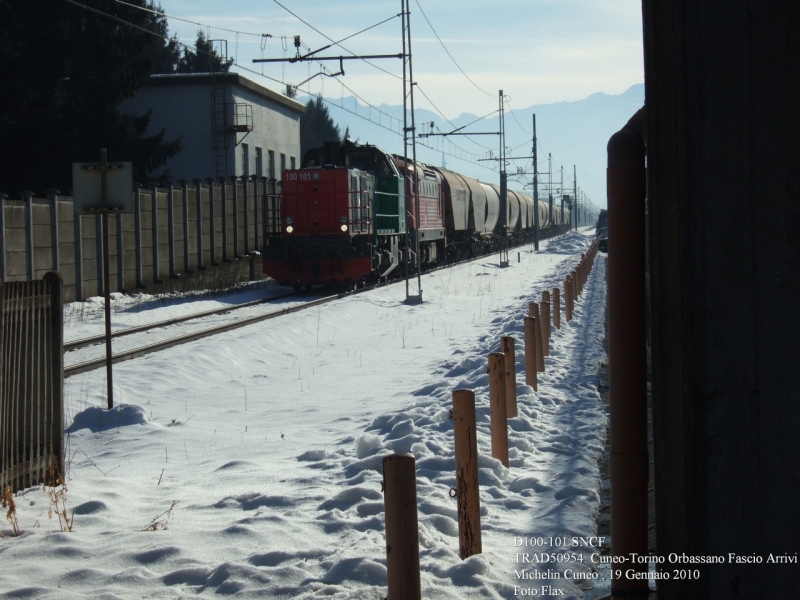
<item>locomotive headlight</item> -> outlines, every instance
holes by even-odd
[[[342,232],[346,232],[348,230],[348,226],[346,224],[342,224],[344,225],[341,225],[341,230]]]
[[[294,229],[292,229],[294,228],[290,225],[286,227],[286,232],[288,233],[292,233]]]

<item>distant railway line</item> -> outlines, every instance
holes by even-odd
[[[243,318],[229,318],[223,323],[149,343],[131,343],[129,348],[115,350],[112,356],[113,364],[141,357],[156,352],[260,322],[305,310],[351,295],[367,291],[393,283],[400,283],[403,279],[392,279],[353,290],[333,294],[291,306]],[[191,314],[145,325],[128,328],[112,333],[112,339],[133,338],[138,335],[144,335],[190,321],[207,319],[212,317],[229,315],[241,309],[253,308],[295,296],[300,297],[304,295],[294,292],[288,293],[210,311]],[[65,365],[63,374],[66,378],[103,367],[106,363],[105,355]],[[65,358],[74,352],[89,346],[104,344],[105,340],[104,334],[72,341],[64,344]],[[458,263],[458,264],[486,258],[488,253]],[[453,265],[442,266],[425,269],[425,273],[449,267]]]

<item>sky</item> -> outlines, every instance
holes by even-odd
[[[484,1],[410,0],[413,74],[419,91],[415,96],[415,104],[453,119],[466,112],[482,116],[498,109],[498,90],[503,90],[509,108],[524,108],[536,104],[579,100],[597,92],[617,95],[643,80],[641,5],[638,0],[504,0],[494,7]],[[401,50],[400,1],[331,2],[327,0],[275,1],[232,0],[224,3],[208,0],[162,0],[162,9],[168,14],[215,27],[206,30],[210,37],[228,39],[228,55],[235,58],[243,74],[263,73],[271,79],[255,76],[261,83],[282,91],[281,81],[295,85],[319,72],[319,64],[252,64],[253,58],[280,58],[294,55],[293,36],[300,35],[302,43],[315,50],[386,21],[342,43],[348,51],[361,54],[398,54]],[[376,106],[402,104],[402,64],[398,58],[373,60],[371,65],[356,60],[344,61],[345,75],[339,78],[317,77],[300,90],[336,96],[358,95]],[[170,19],[170,30],[191,45],[199,25]],[[335,46],[318,54],[322,56],[348,55]],[[217,29],[221,28],[273,36],[269,38]],[[338,70],[339,62],[326,63],[333,73]]]
[[[553,330],[545,372],[538,375],[538,392],[526,384],[522,325],[530,303],[562,283],[592,239],[592,229],[543,241],[537,253],[528,246],[510,249],[510,267],[499,269],[496,254],[422,276],[423,304],[405,305],[402,282],[114,365],[115,409],[106,410],[104,368],[65,379],[67,513],[73,518],[69,533],[47,515],[54,497],[41,487],[29,488],[14,499],[21,536],[13,536],[11,524],[0,518],[0,595],[17,598],[58,599],[186,598],[193,597],[384,599],[387,585],[384,499],[381,490],[383,456],[406,452],[415,456],[422,597],[440,600],[515,598],[515,587],[557,589],[538,597],[591,600],[609,592],[609,568],[597,567],[598,541],[575,545],[574,539],[595,536],[600,484],[599,466],[609,417],[598,391],[598,368],[608,359],[603,349],[606,258],[600,254],[571,321]],[[482,552],[463,561],[458,554],[457,502],[449,493],[455,482],[453,425],[448,417],[455,389],[470,389],[475,395]],[[514,337],[518,417],[508,419],[509,466],[491,456],[487,354],[498,351],[502,335]],[[272,286],[240,295],[175,297],[171,301],[115,294],[112,321],[114,330],[215,308],[287,288]],[[65,340],[102,334],[102,299],[65,306]],[[66,354],[66,365],[103,354],[102,345]],[[554,563],[532,557],[536,550],[561,557]],[[522,548],[520,539],[541,539],[539,548]],[[596,576],[593,588],[584,595],[586,581],[574,576]],[[169,327],[170,336],[183,334],[191,324]],[[206,328],[231,316],[206,317]],[[139,346],[161,334],[139,334]]]
[[[469,114],[490,119],[473,123],[467,131],[497,131],[499,91],[503,90],[507,156],[531,153],[531,107],[579,101],[598,93],[616,96],[643,82],[641,7],[637,0],[507,0],[488,10],[486,1],[466,0],[458,3],[429,0],[410,0],[415,107],[429,111],[423,119],[436,120],[439,133],[475,121]],[[281,93],[287,84],[300,85],[298,97],[322,94],[342,132],[348,127],[354,139],[379,145],[389,152],[402,153],[402,122],[389,119],[403,103],[402,62],[396,58],[344,61],[345,76],[320,76],[320,63],[253,64],[252,59],[295,56],[293,36],[300,34],[304,53],[347,38],[342,44],[319,52],[320,57],[359,54],[397,54],[402,51],[399,1],[332,1],[234,0],[224,3],[208,1],[162,0],[163,11],[186,20],[170,19],[170,29],[185,43],[193,45],[200,23],[209,39],[227,39],[227,54],[237,60],[233,70]],[[556,109],[562,120],[540,121],[539,172],[548,171],[547,155],[552,152],[556,171],[562,164],[570,174],[574,164],[579,174],[578,186],[595,208],[605,207],[605,147],[607,140],[640,105],[621,108],[625,116],[613,119],[595,104],[597,124],[581,130],[574,122],[576,116]],[[427,146],[447,148],[447,154],[422,151],[419,159],[475,177],[499,183],[496,136],[473,137],[427,138]],[[339,61],[325,62],[329,74],[339,72]],[[526,161],[510,161],[508,171],[516,171]],[[357,103],[356,111],[336,109]],[[516,190],[531,186],[510,182]],[[394,134],[381,130],[389,123]]]

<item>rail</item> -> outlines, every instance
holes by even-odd
[[[173,325],[183,322],[229,312],[234,310],[251,307],[296,295],[295,291],[286,293],[223,308],[191,314],[145,325],[128,328],[112,332],[111,337],[115,338]],[[101,335],[72,341],[64,344],[64,351],[69,352],[90,345],[102,343],[105,341],[105,335]]]

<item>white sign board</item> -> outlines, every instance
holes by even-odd
[[[73,163],[73,204],[75,214],[79,214],[91,209],[99,209],[102,204],[101,173],[100,163]],[[107,199],[106,206],[124,212],[133,212],[133,185],[132,162],[109,162],[107,169]]]

